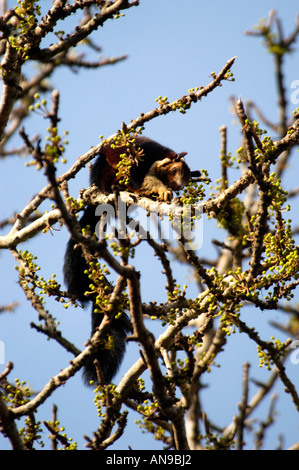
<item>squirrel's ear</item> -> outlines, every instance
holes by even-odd
[[[179,159],[180,159],[187,155],[187,152],[180,152],[182,153],[178,154]]]
[[[173,151],[170,151],[165,154],[165,159],[167,158],[172,161],[177,159],[178,155],[177,153]]]
[[[172,153],[168,153],[167,156],[172,161],[179,161],[184,160],[183,156],[187,155],[187,152],[182,152],[178,154],[174,152]]]

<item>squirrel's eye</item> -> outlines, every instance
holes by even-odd
[[[172,170],[172,174],[175,175],[177,172],[177,168],[173,168]]]

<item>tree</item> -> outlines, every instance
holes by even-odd
[[[2,433],[10,440],[13,449],[32,449],[41,445],[41,435],[46,429],[50,432],[53,448],[77,448],[61,429],[54,406],[52,419],[41,422],[36,417],[39,409],[57,389],[69,381],[92,355],[96,344],[109,338],[109,326],[120,305],[129,311],[134,332],[129,339],[139,345],[140,357],[129,364],[119,383],[95,387],[95,402],[100,421],[92,437],[86,437],[86,446],[91,449],[106,449],[113,445],[125,431],[129,411],[133,410],[140,415],[139,427],[151,434],[167,449],[243,449],[251,426],[250,418],[257,407],[272,390],[277,379],[281,381],[294,406],[294,412],[299,412],[299,396],[286,368],[286,360],[298,345],[292,340],[298,333],[298,308],[291,302],[298,283],[298,247],[295,242],[296,228],[288,216],[291,201],[298,196],[298,190],[285,191],[281,181],[292,153],[299,142],[299,110],[288,116],[283,70],[285,58],[291,51],[299,32],[299,23],[288,37],[283,36],[280,20],[273,12],[249,34],[262,37],[275,62],[280,115],[278,123],[269,122],[255,103],[232,98],[243,141],[233,158],[227,147],[227,127],[220,127],[221,145],[220,157],[221,177],[210,194],[206,194],[211,181],[205,171],[170,203],[134,195],[123,190],[107,195],[92,187],[81,191],[78,197],[71,194],[69,184],[99,152],[103,144],[112,140],[108,137],[81,155],[69,169],[57,177],[57,167],[65,161],[67,138],[61,130],[59,89],[52,90],[50,108],[44,96],[52,89],[48,80],[58,67],[97,68],[124,60],[125,56],[93,63],[75,52],[83,40],[87,49],[100,49],[90,35],[109,19],[117,19],[126,10],[139,5],[137,0],[94,1],[86,0],[75,1],[55,0],[46,14],[37,0],[23,0],[13,9],[5,11],[0,21],[3,90],[0,107],[1,157],[14,158],[25,153],[31,156],[30,166],[42,171],[47,184],[24,207],[21,212],[1,221],[1,228],[7,232],[0,239],[1,250],[9,250],[17,264],[20,288],[38,316],[39,324],[32,322],[32,327],[72,355],[70,364],[61,364],[60,370],[36,393],[22,381],[11,382],[12,363],[8,362],[1,375],[0,420]],[[104,320],[82,351],[68,337],[67,331],[60,331],[56,307],[48,308],[47,301],[53,298],[58,306],[69,309],[80,307],[80,303],[66,292],[53,275],[47,280],[39,274],[40,267],[34,253],[22,249],[22,243],[39,237],[41,233],[53,233],[58,225],[66,226],[71,236],[83,249],[90,266],[91,286],[100,296]],[[208,375],[231,340],[233,331],[243,332],[256,347],[261,365],[270,371],[266,382],[257,384],[257,392],[249,400],[250,362],[245,362],[239,409],[232,421],[223,428],[210,420],[201,400],[202,389],[209,380]],[[127,213],[128,231],[114,231],[114,237],[98,240],[78,226],[77,218],[86,204],[109,204],[119,217],[120,203],[162,218],[176,235],[172,240],[154,238],[151,232]],[[130,147],[149,121],[174,112],[187,113],[189,109],[228,82],[234,82],[233,69],[236,58],[230,58],[218,73],[212,72],[208,83],[171,102],[165,97],[157,97],[157,107],[123,124],[114,136]],[[134,253],[147,243],[163,270],[167,300],[163,303],[141,301],[142,277],[134,264]],[[288,315],[286,324],[277,326],[289,336],[285,341],[266,337],[258,327],[251,326],[249,313],[252,309],[273,311],[282,310]],[[200,258],[194,243],[200,239],[201,220],[214,218],[226,235],[225,241],[213,241],[220,251],[217,259]],[[177,285],[172,266],[177,263],[190,270],[198,286],[197,294],[189,298],[186,286]],[[38,112],[47,122],[46,137],[29,136],[25,122]],[[273,422],[275,406],[273,401],[267,422],[260,419],[255,446],[261,448],[266,429]],[[60,22],[74,19],[77,25],[70,24],[71,33],[57,30]],[[163,328],[155,335],[144,318],[151,318]],[[231,167],[237,167],[241,172],[234,183],[229,183]],[[11,148],[10,143],[18,132],[22,143],[16,148]],[[16,305],[2,305],[1,312],[12,310]],[[51,201],[51,210],[42,210],[42,203]],[[18,418],[24,418],[23,428],[18,427]],[[38,71],[30,66],[38,63]],[[148,379],[142,379],[147,369]]]

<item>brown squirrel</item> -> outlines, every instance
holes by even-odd
[[[178,154],[169,148],[162,145],[148,138],[139,136],[135,140],[134,145],[138,153],[137,157],[130,167],[127,189],[144,196],[150,196],[157,195],[162,201],[170,201],[174,191],[179,191],[189,182],[192,176],[198,176],[199,172],[195,171],[191,172],[183,157],[188,153],[184,152]],[[122,146],[112,148],[110,144],[106,144],[101,150],[98,158],[92,168],[90,181],[95,184],[104,192],[110,193],[114,185],[118,183],[121,177],[119,173],[119,166],[122,156],[130,152],[130,147]]]
[[[187,184],[193,176],[199,176],[199,172],[190,170],[184,159],[186,152],[178,154],[172,150],[146,137],[137,137],[134,142],[135,156],[130,156],[130,147],[122,146],[114,146],[109,143],[103,146],[91,170],[90,183],[97,185],[102,192],[111,193],[115,185],[119,184],[123,176],[121,169],[121,164],[126,172],[127,182],[126,189],[144,196],[157,196],[163,201],[170,201],[174,191],[179,191]],[[109,383],[117,372],[125,351],[125,337],[131,330],[130,320],[124,312],[120,317],[112,321],[110,334],[113,338],[113,348],[108,350],[99,347],[94,358],[85,364],[84,377],[87,384],[92,380],[97,382],[97,375],[93,360],[97,359],[101,369],[102,376],[105,383]],[[85,273],[88,268],[80,247],[75,247],[75,243],[71,238],[67,246],[64,264],[64,277],[68,289],[68,293],[83,302],[93,301],[92,326],[92,334],[100,324],[103,318],[102,314],[95,313],[95,303],[91,295],[86,296],[90,281]],[[97,220],[94,206],[87,206],[81,219],[80,224],[82,228],[89,226],[91,231],[95,231]]]

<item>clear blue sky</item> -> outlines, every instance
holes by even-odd
[[[216,0],[140,0],[140,6],[126,11],[125,17],[107,23],[93,35],[93,39],[103,48],[103,56],[130,55],[125,62],[97,70],[83,70],[76,74],[61,68],[52,77],[53,87],[59,90],[61,97],[60,115],[62,119],[59,132],[68,131],[70,143],[67,147],[67,168],[93,145],[99,143],[99,135],[109,136],[120,128],[122,121],[127,122],[155,107],[155,98],[160,95],[169,97],[170,102],[180,97],[193,87],[208,84],[211,71],[218,72],[229,58],[237,56],[233,70],[236,82],[228,82],[197,104],[185,115],[177,113],[162,117],[147,124],[144,134],[180,152],[188,151],[187,161],[193,169],[206,168],[212,179],[220,177],[219,156],[220,141],[219,127],[224,124],[228,127],[228,149],[233,155],[240,144],[240,129],[231,112],[230,96],[254,100],[274,122],[278,117],[276,89],[272,59],[261,45],[261,40],[243,34],[262,18],[266,18],[270,9],[276,9],[286,33],[293,31],[296,15],[299,11],[297,0],[230,0],[226,1]],[[19,301],[20,305],[14,314],[1,315],[0,340],[5,341],[5,361],[12,360],[15,366],[12,376],[27,380],[34,390],[40,390],[51,376],[67,365],[70,356],[64,353],[57,345],[34,332],[29,325],[31,321],[38,322],[36,314],[25,301],[24,295],[16,283],[15,263],[10,253],[0,253],[1,304]],[[241,396],[242,364],[251,357],[252,347],[243,335],[236,335],[231,341],[227,351],[226,367],[214,370],[210,377],[211,385],[202,398],[211,418],[221,426],[231,422]],[[93,391],[84,387],[79,374],[65,386],[59,389],[41,409],[40,419],[51,419],[51,404],[58,404],[58,415],[68,434],[83,447],[82,434],[90,435],[99,425],[93,403]],[[25,166],[25,160],[13,158],[1,162],[0,220],[19,210],[46,184],[43,174]],[[57,279],[63,284],[61,270],[68,233],[62,228],[53,234],[42,235],[22,248],[32,250],[38,257],[44,277],[48,279],[53,272],[57,272]],[[89,312],[65,310],[50,300],[48,307],[60,322],[63,333],[80,348],[90,333]],[[279,426],[272,428],[266,441],[270,449],[276,446],[278,433],[286,434],[285,447],[299,440],[298,418],[289,397],[284,396],[282,387],[278,387]],[[166,300],[158,263],[149,269],[152,258],[151,252],[143,247],[135,262],[141,271],[143,283],[142,300]],[[150,436],[141,434],[134,423],[131,417],[126,433],[113,448],[153,449],[161,447]],[[216,224],[205,221],[202,255],[217,256],[209,240],[224,237],[216,228]],[[291,82],[299,79],[298,50],[286,60],[286,94],[291,97]],[[251,311],[246,320],[251,324],[261,321],[267,340],[272,334],[267,321],[282,319],[278,312],[263,313]],[[47,125],[43,119],[38,117],[25,123],[29,134],[40,132],[44,136]],[[86,168],[70,186],[73,196],[77,196],[80,189],[88,186],[88,172]],[[286,188],[297,187],[298,159],[295,151],[291,165],[290,178],[284,182]],[[178,268],[177,279],[182,284],[188,283],[188,295],[196,295],[196,287],[190,280],[189,274]],[[120,375],[137,358],[138,348],[130,344]],[[298,366],[288,370],[298,387]],[[253,366],[253,377],[264,378],[264,373]],[[9,443],[0,436],[0,449],[9,448]],[[231,172],[230,182],[239,177],[237,172]],[[41,4],[47,8],[53,2],[42,0]],[[250,391],[251,397],[256,391],[252,384]],[[223,386],[229,382],[231,387]]]

